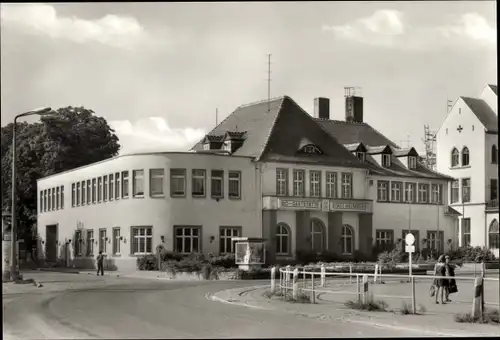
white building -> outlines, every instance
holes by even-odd
[[[437,170],[455,178],[449,197],[452,206],[461,213],[459,233],[459,245],[486,246],[499,256],[499,240],[498,179],[498,130],[497,85],[486,85],[478,98],[461,97],[457,99],[437,133]]]
[[[197,252],[222,254],[234,251],[231,236],[261,237],[266,239],[267,262],[293,260],[298,252],[334,252],[347,258],[361,254],[371,257],[374,247],[391,248],[410,228],[420,240],[429,240],[422,246],[445,250],[453,244],[455,216],[447,205],[447,189],[449,177],[433,172],[417,163],[415,149],[402,150],[379,134],[375,143],[368,143],[375,130],[364,123],[337,123],[328,120],[328,99],[318,99],[316,114],[324,118],[319,121],[310,116],[287,96],[239,107],[212,131],[189,152],[149,153],[121,156],[38,180],[39,204],[38,229],[43,251],[39,254],[50,263],[62,258],[68,265],[89,266],[99,249],[108,254],[109,264],[121,268],[134,268],[137,256],[153,252],[160,242],[169,250],[181,253]],[[348,142],[328,126],[348,126],[357,128],[359,133]]]

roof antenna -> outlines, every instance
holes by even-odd
[[[218,125],[218,108],[216,108],[216,114],[215,112],[216,122],[216,128]]]
[[[267,80],[268,90],[268,112],[270,112],[270,108],[271,90],[271,53],[268,53],[268,76]]]

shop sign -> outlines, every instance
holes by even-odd
[[[319,201],[294,200],[286,199],[288,200],[280,200],[280,203],[281,207],[286,208],[304,209],[319,210],[321,205]]]

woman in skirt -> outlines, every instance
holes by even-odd
[[[437,278],[434,280],[434,284],[436,288],[435,296],[436,300],[436,304],[439,304],[438,299],[439,294],[440,296],[441,304],[445,304],[444,299],[446,289],[448,286],[448,280],[447,280],[443,278]],[[434,275],[437,276],[446,276],[447,269],[446,268],[447,266],[445,262],[445,255],[441,255],[438,259],[438,261],[435,266],[434,271]]]

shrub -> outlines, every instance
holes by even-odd
[[[405,301],[403,301],[401,311],[400,309],[400,313],[403,315],[406,315],[413,314],[411,306]]]
[[[393,249],[392,251],[385,251],[379,254],[378,257],[378,262],[381,264],[385,264],[390,266],[394,266],[398,263],[404,262],[404,254],[399,251],[401,250],[397,249]]]
[[[484,311],[483,316],[483,320],[481,321],[479,317],[472,317],[471,313],[456,314],[454,318],[456,322],[461,323],[480,323],[499,324],[500,322],[500,317],[499,310],[498,310],[489,309]]]
[[[446,255],[449,255],[452,260],[458,260],[464,262],[474,262],[478,263],[480,262],[495,261],[495,255],[488,248],[476,247],[466,246],[468,247],[461,247],[448,251]]]
[[[138,270],[158,270],[158,268],[157,257],[153,255],[145,255],[147,256],[138,257],[136,261],[137,265]]]
[[[228,254],[221,256],[217,256],[210,258],[210,262],[212,266],[216,266],[226,268],[233,268],[237,267],[236,263],[235,262],[235,255],[233,254]]]
[[[354,300],[350,300],[345,303],[345,306],[352,309],[371,311],[386,311],[387,306],[388,306],[386,302],[381,300],[375,301],[371,298],[370,299],[367,303],[363,303],[362,301]]]
[[[313,251],[299,250],[296,253],[296,261],[300,264],[305,265],[310,263],[317,262],[319,257],[316,252]]]

